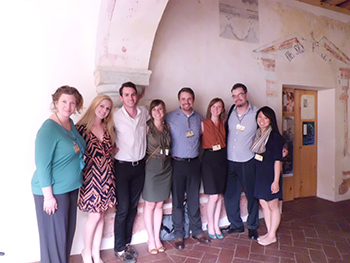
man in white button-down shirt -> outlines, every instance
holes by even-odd
[[[115,236],[115,243],[114,248],[115,254],[122,262],[131,263],[136,262],[137,252],[130,244],[132,236],[133,223],[137,213],[137,207],[144,183],[145,175],[146,135],[146,122],[149,118],[147,109],[141,106],[137,106],[138,99],[137,90],[135,84],[131,82],[127,82],[122,84],[121,88],[119,89],[120,99],[123,103],[122,107],[114,113],[114,120],[116,132],[116,146],[120,149],[115,156],[116,195],[118,203],[116,207],[115,224],[114,230]]]

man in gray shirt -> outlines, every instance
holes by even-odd
[[[225,234],[244,232],[244,226],[240,214],[240,200],[242,188],[245,193],[248,203],[248,217],[247,222],[249,238],[254,239],[258,238],[257,230],[259,221],[259,202],[254,196],[255,174],[255,166],[254,153],[250,150],[257,127],[256,118],[257,107],[249,103],[247,89],[244,84],[238,83],[232,87],[231,91],[234,104],[230,109],[226,123],[227,135],[227,147],[228,169],[226,190],[224,194],[224,199],[227,215],[230,225],[221,231]]]

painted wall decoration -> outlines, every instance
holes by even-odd
[[[271,67],[267,66],[266,61],[274,61],[278,58],[283,58],[291,62],[298,56],[306,53],[304,52],[311,52],[319,55],[324,62],[330,64],[334,72],[338,73],[338,79],[339,87],[343,92],[340,94],[339,99],[343,104],[343,124],[344,122],[343,131],[343,139],[344,143],[343,150],[343,156],[350,156],[349,147],[349,116],[348,111],[349,95],[348,95],[350,75],[350,58],[347,56],[330,41],[326,37],[322,37],[319,41],[314,38],[313,32],[311,32],[309,37],[301,36],[297,34],[288,36],[282,39],[273,41],[272,42],[254,50],[253,53],[260,61],[265,73],[265,79],[266,83],[274,82],[277,78],[275,71],[271,71]],[[266,97],[274,96],[270,85],[266,85]]]
[[[259,19],[258,0],[219,0],[219,10],[220,32],[220,37],[253,43],[259,43]]]
[[[346,194],[348,191],[350,187],[350,177],[348,178],[342,179],[342,183],[339,185],[338,190],[339,194],[342,195]],[[343,171],[342,173],[343,177],[349,176],[350,175],[350,171]]]

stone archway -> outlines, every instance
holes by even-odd
[[[95,77],[95,83],[98,93],[105,93],[112,97],[116,106],[120,106],[118,90],[122,82],[131,81],[137,85],[140,94],[149,84],[151,72],[148,68],[153,44],[156,32],[166,6],[169,0],[149,0],[145,1],[129,0],[106,0],[101,2],[101,6],[98,27],[95,64],[96,68],[94,73]]]

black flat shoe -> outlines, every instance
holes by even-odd
[[[179,239],[175,239],[175,247],[176,249],[181,250],[185,248],[184,242],[183,238],[177,238]]]
[[[199,241],[200,243],[207,244],[211,243],[210,239],[207,237],[202,233],[201,234],[194,236],[191,237]]]
[[[239,228],[232,228],[229,226],[225,228],[220,229],[222,230],[220,231],[224,234],[239,233],[243,233],[244,231],[244,226],[243,226]]]
[[[256,229],[252,230],[254,229],[248,229],[248,236],[250,239],[257,240],[259,236],[257,231]]]

